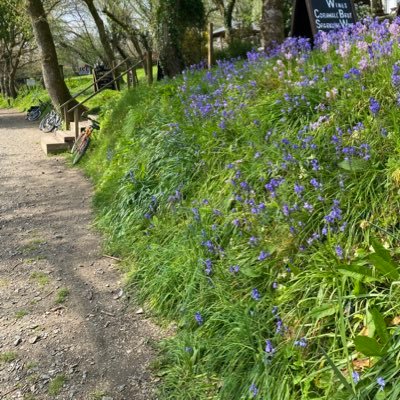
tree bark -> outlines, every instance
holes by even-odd
[[[83,0],[86,4],[93,18],[99,33],[100,39],[105,52],[106,58],[110,68],[112,68],[115,58],[113,50],[110,45],[110,41],[107,35],[104,23],[97,10],[94,4],[93,0]]]
[[[274,46],[274,45],[282,42],[284,38],[284,27],[283,4],[283,0],[264,0],[263,4],[261,26],[261,33],[262,43],[265,50],[267,50]]]
[[[27,12],[31,20],[35,38],[39,49],[44,82],[46,88],[51,98],[53,105],[57,107],[71,99],[71,95],[63,79],[59,68],[58,59],[53,39],[42,2],[41,0],[27,0]],[[71,107],[76,104],[76,101],[72,101],[69,106]]]
[[[227,4],[225,4],[224,0],[214,0],[214,3],[223,19],[224,23],[225,33],[225,39],[228,44],[231,43],[232,39],[233,28],[232,24],[233,20],[233,13],[236,2],[236,0],[229,0]]]

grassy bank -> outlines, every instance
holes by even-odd
[[[0,108],[15,107],[21,111],[25,111],[33,105],[37,105],[39,103],[39,99],[44,102],[50,101],[50,98],[47,92],[43,87],[39,86],[31,88],[25,87],[20,88],[18,97],[15,99],[10,99],[9,102],[4,98],[0,96]],[[67,77],[65,81],[72,95],[79,93],[89,86],[93,81],[93,77],[91,76],[81,76]],[[89,109],[101,108],[110,102],[115,101],[119,98],[119,93],[112,90],[106,90],[89,101],[86,104]],[[140,83],[144,83],[146,79],[143,69],[137,69],[137,76]],[[93,88],[90,88],[77,98],[80,102],[93,93]],[[126,84],[122,84],[122,88],[124,88]]]
[[[247,61],[222,63],[211,72],[193,69],[175,80],[126,92],[106,118],[84,167],[95,181],[98,224],[107,235],[108,252],[125,257],[129,273],[129,284],[140,289],[141,299],[157,314],[177,322],[177,335],[166,341],[160,367],[163,374],[163,398],[168,399],[376,399],[399,399],[400,388],[398,384],[399,266],[399,227],[398,220],[400,177],[399,142],[399,102],[400,76],[399,51],[400,24],[371,23],[319,38],[313,52],[306,41],[289,39],[273,57],[251,52]]]

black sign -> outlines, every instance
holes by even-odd
[[[325,32],[342,28],[356,22],[356,15],[353,0],[295,0],[294,2],[292,24],[292,36],[302,36],[311,37],[319,31],[325,31]]]

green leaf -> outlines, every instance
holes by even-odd
[[[338,308],[337,305],[330,304],[326,304],[315,308],[311,311],[309,315],[317,320],[318,320],[325,317],[333,315],[337,312]]]
[[[345,160],[339,163],[338,166],[343,169],[349,171],[353,172],[365,170],[368,166],[368,162],[366,160],[358,159],[354,159],[350,160]]]
[[[353,264],[351,265],[341,265],[338,267],[338,271],[342,274],[353,278],[357,280],[361,280],[364,279],[365,281],[370,282],[379,280],[379,278],[375,277],[374,278],[373,272],[371,269],[365,266]]]
[[[383,344],[384,344],[388,343],[390,339],[390,335],[389,335],[386,324],[382,315],[376,308],[373,308],[369,310],[371,314],[374,322],[376,331]]]
[[[336,366],[332,360],[321,346],[321,350],[329,364],[332,369],[338,378],[347,389],[351,392],[353,392],[353,388],[351,386],[347,381],[343,375],[340,371]]]
[[[390,263],[393,263],[393,261],[389,251],[376,239],[372,238],[371,241],[372,246],[376,254],[380,257],[386,261]]]
[[[375,267],[378,270],[386,277],[391,279],[396,280],[399,278],[399,272],[397,271],[396,264],[395,265],[392,261],[390,262],[386,261],[384,258],[380,257],[377,253],[374,253],[369,255],[369,260]]]
[[[253,267],[255,268],[242,268],[241,271],[245,276],[252,278],[258,278],[265,274],[261,268]]]
[[[362,353],[366,356],[368,357],[379,356],[383,356],[384,354],[383,347],[378,343],[376,339],[367,337],[368,336],[357,336],[354,340],[356,350]]]

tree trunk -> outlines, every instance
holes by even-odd
[[[27,0],[27,11],[32,23],[35,38],[39,49],[45,87],[49,93],[53,104],[57,107],[71,99],[71,95],[64,81],[59,68],[58,59],[52,35],[41,0]],[[76,101],[72,101],[69,106],[71,107],[76,104]]]
[[[381,0],[371,0],[371,11],[374,17],[375,16],[383,16],[384,14],[384,12],[382,2]]]
[[[167,76],[171,78],[181,73],[184,68],[183,58],[178,44],[174,42],[172,38],[173,36],[170,31],[170,27],[167,21],[163,21],[161,28],[161,38],[159,52],[159,57],[160,63],[162,70],[163,75]]]
[[[261,31],[262,43],[265,50],[267,50],[274,46],[274,45],[282,42],[284,38],[284,27],[283,4],[283,0],[264,0],[263,4],[261,26]]]
[[[115,58],[113,50],[110,45],[110,42],[105,29],[104,23],[97,10],[94,4],[93,0],[83,0],[86,4],[93,18],[99,33],[100,39],[106,55],[106,58],[110,68],[112,68]]]

